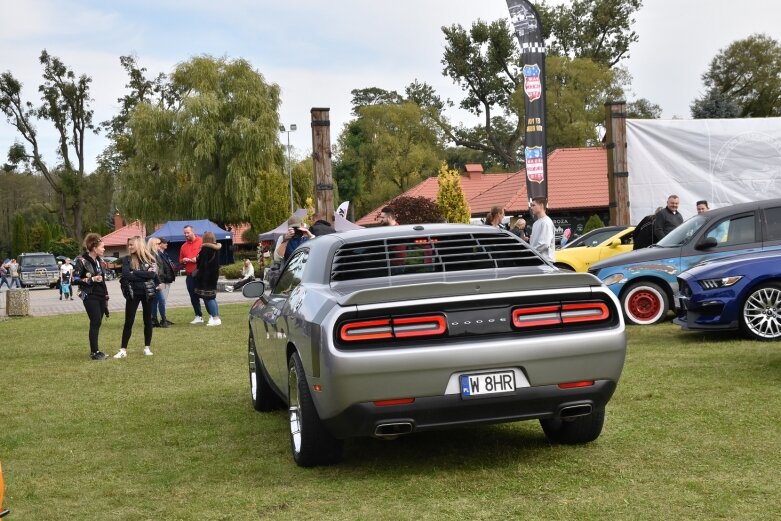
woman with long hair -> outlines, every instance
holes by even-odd
[[[80,288],[80,296],[90,321],[89,332],[90,356],[91,360],[105,360],[109,356],[99,350],[98,343],[99,333],[103,317],[109,315],[108,308],[108,292],[104,277],[103,262],[102,258],[105,248],[101,236],[95,233],[90,233],[85,236],[83,243],[86,252],[76,259],[73,275],[73,284]]]
[[[505,214],[504,208],[500,206],[493,206],[486,216],[485,224],[498,228],[502,228],[501,224]]]
[[[125,317],[120,351],[113,358],[125,358],[138,306],[141,304],[144,324],[144,355],[150,356],[153,354],[150,349],[152,337],[152,307],[157,288],[160,283],[156,273],[156,265],[155,258],[145,245],[141,237],[135,236],[128,239],[127,243],[129,255],[123,258],[121,286],[123,294],[126,300]]]
[[[216,300],[216,289],[219,276],[219,251],[222,245],[217,242],[213,232],[208,231],[203,234],[202,241],[201,250],[198,255],[196,263],[197,268],[194,276],[195,294],[204,300],[205,305],[210,318],[206,326],[217,326],[222,325]]]

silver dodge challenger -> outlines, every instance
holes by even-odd
[[[248,361],[252,406],[258,411],[288,408],[291,446],[295,463],[304,467],[332,464],[341,460],[344,439],[362,436],[393,438],[410,433],[468,425],[538,419],[547,438],[556,443],[574,444],[594,441],[602,431],[606,405],[616,388],[624,363],[626,344],[623,318],[616,297],[591,274],[560,271],[537,255],[527,244],[510,233],[487,226],[430,224],[374,228],[327,235],[302,243],[271,283],[253,282],[244,286],[243,295],[256,299],[249,314]]]

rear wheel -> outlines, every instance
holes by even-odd
[[[627,322],[637,325],[646,325],[660,322],[665,318],[669,308],[669,304],[667,294],[661,287],[654,283],[650,282],[639,282],[629,287],[623,295],[621,300],[624,313]]]
[[[332,436],[326,429],[317,413],[305,375],[302,363],[298,353],[294,351],[289,360],[288,369],[290,437],[294,460],[300,467],[311,467],[319,465],[327,465],[339,462],[342,454],[343,442]]]
[[[248,343],[249,378],[252,406],[256,411],[265,412],[283,408],[284,405],[282,401],[273,390],[269,382],[262,364],[257,354],[254,341],[254,338],[250,332]]]
[[[781,283],[767,283],[753,289],[744,302],[741,311],[741,329],[748,337],[758,340],[775,340],[781,338]]]
[[[551,442],[563,444],[579,444],[591,442],[598,438],[601,433],[604,422],[605,410],[595,411],[588,415],[567,419],[554,418],[548,419],[541,419],[540,423],[546,436]]]

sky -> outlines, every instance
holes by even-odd
[[[281,87],[280,119],[283,125],[297,124],[297,131],[288,134],[296,156],[304,157],[311,152],[310,110],[314,107],[330,107],[331,140],[334,144],[344,124],[351,119],[351,89],[375,87],[402,92],[414,79],[431,84],[442,97],[460,101],[461,90],[441,73],[444,38],[440,27],[459,24],[468,29],[477,18],[489,21],[509,17],[505,0],[396,0],[388,3],[369,0],[221,0],[112,0],[0,0],[0,72],[10,71],[23,85],[22,98],[38,105],[42,70],[37,60],[43,48],[78,73],[90,76],[95,123],[108,120],[118,111],[117,99],[124,94],[127,78],[118,61],[121,55],[133,54],[152,78],[197,55],[247,59],[267,80]],[[764,0],[645,0],[633,27],[640,39],[630,47],[630,57],[622,62],[634,78],[626,99],[646,98],[662,107],[664,118],[690,118],[689,104],[704,92],[701,78],[713,56],[732,42],[762,32],[781,42],[781,3]],[[44,158],[50,165],[56,163],[56,133],[47,121],[38,122]],[[90,136],[86,145],[87,169],[94,169],[95,159],[107,144],[104,135]],[[3,118],[0,122],[0,161],[5,162],[8,148],[19,136]],[[448,114],[452,121],[476,124],[471,115],[455,110]],[[283,144],[288,135],[280,134]]]

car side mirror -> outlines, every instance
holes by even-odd
[[[705,250],[713,248],[718,246],[718,241],[713,237],[706,237],[699,242],[695,248],[695,249],[700,250]]]
[[[264,295],[265,293],[265,282],[258,280],[247,283],[247,284],[242,287],[242,293],[244,297],[257,299],[260,298],[265,304],[266,300]]]

